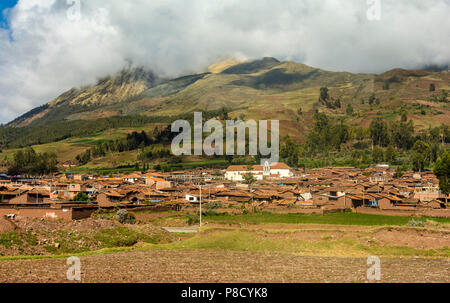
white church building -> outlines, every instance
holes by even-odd
[[[254,165],[250,167],[245,165],[236,165],[228,167],[225,173],[225,179],[232,181],[244,181],[243,176],[249,173],[253,174],[257,180],[262,180],[267,177],[278,178],[284,178],[293,176],[292,168],[287,165],[283,163],[274,163],[270,165],[267,161],[264,166],[260,165]]]

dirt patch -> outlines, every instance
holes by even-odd
[[[412,228],[383,227],[381,228],[365,226],[349,226],[327,225],[302,225],[301,228],[295,225],[270,224],[264,226],[263,230],[260,226],[244,226],[243,229],[257,233],[269,240],[289,240],[312,241],[332,241],[344,238],[356,240],[363,245],[374,244],[381,246],[400,246],[426,250],[450,247],[450,232],[443,230]],[[220,225],[210,225],[208,230],[202,233],[210,233],[222,230],[229,230]]]
[[[287,240],[314,241],[335,240],[340,239],[346,235],[346,233],[337,231],[330,232],[314,231],[298,231],[300,232],[288,233],[267,233],[266,238],[270,240],[278,240],[280,239]]]
[[[68,221],[60,220],[56,220],[37,218],[21,218],[14,221],[17,226],[21,229],[25,231],[29,231],[33,230],[44,231],[71,230],[95,230],[114,227],[119,224],[111,220],[95,219],[90,218],[81,220]]]
[[[368,267],[366,258],[341,258],[296,256],[272,253],[239,252],[223,251],[202,251],[147,250],[113,254],[82,257],[81,262],[82,282],[89,283],[122,283],[129,282],[142,283],[177,283],[181,282],[192,283],[258,283],[271,282],[275,283],[358,282],[363,283],[368,282],[366,275]],[[445,259],[398,258],[381,258],[381,282],[437,282],[450,283],[450,261]],[[66,277],[68,266],[65,259],[6,261],[0,262],[0,283],[37,282],[69,282]]]
[[[179,240],[181,236],[169,233],[161,228],[149,225],[122,225],[106,220],[91,220],[75,222],[68,222],[32,220],[20,221],[22,228],[14,231],[0,233],[0,256],[30,256],[43,255],[47,256],[65,254],[73,254],[106,248],[121,247],[130,247],[140,243],[144,243],[161,244]]]
[[[419,249],[435,249],[445,247],[450,247],[450,233],[440,232],[436,232],[418,229],[382,229],[373,234],[373,238],[377,241],[379,245],[404,246]]]
[[[0,216],[0,233],[12,232],[18,230],[18,227],[11,221],[2,216]]]

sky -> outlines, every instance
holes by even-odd
[[[8,24],[6,16],[7,16],[8,10],[16,5],[18,1],[16,0],[2,0],[0,3],[0,13],[1,11],[0,16],[0,27],[3,28],[8,28]]]
[[[99,78],[116,72],[126,66],[141,66],[151,69],[161,76],[171,77],[204,71],[210,64],[230,58],[244,60],[270,56],[282,60],[291,60],[327,70],[372,73],[380,73],[395,68],[418,68],[428,65],[449,65],[450,59],[450,0],[192,0],[22,0],[16,1],[0,0],[0,112],[0,123],[6,123],[29,110],[48,102],[70,88],[94,83]]]

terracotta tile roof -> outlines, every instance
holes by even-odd
[[[225,191],[218,193],[217,192],[217,196],[227,196],[244,197],[251,197],[252,195],[250,193],[242,191],[238,191],[237,190],[233,191]]]
[[[270,168],[273,169],[293,169],[284,163],[274,163],[270,165]]]

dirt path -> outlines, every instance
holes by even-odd
[[[140,251],[83,257],[81,259],[82,282],[230,282],[363,282],[368,282],[366,278],[366,272],[369,267],[366,258],[343,258],[309,257],[267,253],[220,251],[199,250],[195,251],[161,250]],[[450,259],[397,258],[381,258],[381,282],[450,282]],[[9,282],[68,282],[66,278],[66,272],[69,267],[64,259],[48,259],[42,260],[0,261],[0,283]]]

